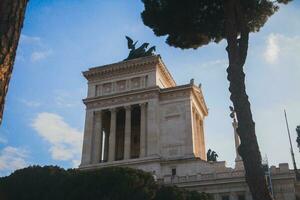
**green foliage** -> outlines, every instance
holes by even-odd
[[[208,195],[195,192],[190,192],[174,187],[159,187],[150,173],[128,168],[120,168],[116,167],[104,168],[92,171],[81,171],[73,169],[67,170],[53,166],[39,167],[41,166],[33,166],[24,169],[18,170],[6,177],[0,178],[0,199],[3,200],[97,200],[142,200],[167,199],[208,200]]]
[[[165,0],[142,0],[146,9],[141,13],[144,24],[152,29],[157,36],[167,36],[167,43],[172,46],[182,48],[197,48],[212,42],[218,42],[225,38],[225,27],[224,4],[225,0],[187,0],[183,1]],[[276,1],[272,0],[240,0],[247,26],[251,32],[257,32],[265,23],[269,16],[273,15],[279,8],[278,3],[287,3],[292,0],[280,0]],[[241,27],[237,27],[238,31]]]
[[[156,195],[155,200],[166,200],[170,199],[175,200],[210,200],[212,199],[211,195],[209,195],[205,193],[199,193],[195,191],[189,191],[179,188],[175,186],[163,186],[161,187],[160,187]]]
[[[43,167],[36,166],[18,170],[9,176],[0,179],[0,194],[1,200],[51,200],[66,200],[70,199],[75,200],[112,199],[116,200],[120,199],[124,200],[129,199],[133,200],[144,199],[151,199],[154,197],[157,186],[153,179],[151,174],[138,170],[126,168],[104,168],[99,170],[93,171],[65,170],[58,167]]]

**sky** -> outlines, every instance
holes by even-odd
[[[235,152],[233,130],[228,108],[231,103],[229,99],[228,82],[226,78],[227,56],[225,50],[226,42],[222,41],[218,45],[213,43],[195,50],[183,50],[168,46],[165,42],[166,37],[156,37],[150,28],[144,26],[139,14],[144,10],[141,1],[107,0],[91,0],[87,1],[79,0],[30,0],[27,10],[8,93],[6,99],[3,122],[0,128],[0,176],[5,176],[17,169],[32,165],[56,165],[66,168],[76,167],[80,164],[85,112],[85,108],[82,102],[87,93],[87,83],[81,73],[89,68],[121,61],[127,57],[128,52],[125,34],[142,43],[147,42],[156,46],[157,51],[172,74],[178,85],[189,83],[191,77],[195,79],[196,84],[202,83],[202,88],[209,110],[209,114],[205,121],[205,131],[206,149],[211,148],[217,152],[220,160],[225,160],[228,166],[234,166]],[[293,145],[298,166],[300,167],[300,153],[295,141],[296,137],[295,127],[300,124],[300,19],[299,11],[300,4],[297,0],[283,7],[273,16],[259,32],[250,34],[248,58],[245,65],[246,79],[246,85],[256,126],[256,132],[262,156],[267,156],[270,165],[278,166],[279,163],[289,163],[292,168],[290,152],[283,110],[287,111]]]

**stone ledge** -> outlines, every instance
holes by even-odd
[[[110,162],[106,162],[94,164],[84,165],[85,166],[80,165],[79,168],[79,170],[90,170],[97,169],[105,167],[114,167],[116,166],[121,167],[125,167],[131,165],[138,165],[147,163],[158,162],[158,164],[161,160],[161,157],[157,156],[152,156],[154,157],[149,157],[133,159],[123,160],[116,161]]]

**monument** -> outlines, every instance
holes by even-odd
[[[201,87],[194,84],[193,78],[189,83],[178,86],[159,55],[153,55],[154,46],[147,51],[148,44],[144,43],[141,47],[136,49],[134,41],[127,37],[130,55],[122,62],[92,68],[82,73],[88,82],[88,91],[87,98],[83,100],[86,107],[86,113],[82,155],[82,159],[79,170],[91,170],[104,167],[114,166],[135,168],[150,172],[156,177],[158,182],[165,184],[175,184],[180,187],[212,194],[216,200],[251,200],[251,195],[245,181],[243,164],[241,158],[236,150],[236,168],[226,167],[225,161],[207,161],[204,125],[208,110]],[[270,174],[273,193],[277,200],[294,200],[299,187],[296,181],[294,172],[290,170],[287,164],[280,164],[279,168],[271,167]],[[239,144],[239,139],[235,131],[237,124],[234,119],[233,123],[234,133],[233,137],[237,148]]]

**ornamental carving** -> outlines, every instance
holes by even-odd
[[[148,99],[158,98],[158,92],[156,91],[152,91],[154,92],[136,94],[123,96],[121,97],[114,97],[107,99],[92,100],[91,102],[86,102],[87,108],[88,109],[93,109],[97,108],[108,107],[123,104],[133,103],[139,101],[150,100]]]
[[[117,91],[125,91],[126,89],[126,80],[120,80],[122,81],[117,81],[116,86],[117,84]]]

